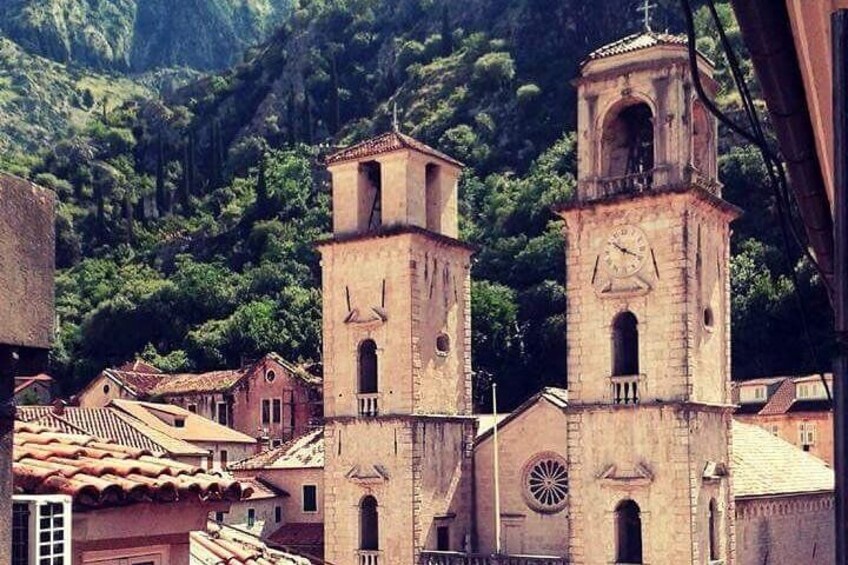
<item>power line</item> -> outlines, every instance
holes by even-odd
[[[782,237],[783,251],[786,258],[800,317],[804,341],[811,359],[818,371],[820,364],[810,335],[806,304],[800,289],[799,280],[793,264],[790,241],[790,233],[798,246],[819,274],[823,284],[827,287],[829,283],[820,266],[795,228],[791,215],[791,199],[786,176],[782,161],[774,151],[770,148],[749,89],[740,69],[739,61],[728,38],[713,1],[708,0],[707,5],[719,36],[735,86],[739,93],[747,119],[753,131],[749,131],[735,123],[709,98],[702,85],[697,65],[697,52],[695,41],[694,17],[689,0],[682,0],[686,23],[689,55],[692,78],[698,96],[711,113],[730,129],[757,147],[761,153],[777,208],[779,224]],[[823,373],[819,370],[828,400],[832,405],[832,395]]]

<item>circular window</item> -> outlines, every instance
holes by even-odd
[[[271,383],[275,381],[276,376],[274,371],[270,370],[268,372],[267,370],[265,377],[267,382]]]
[[[712,308],[708,307],[704,309],[703,316],[703,321],[705,328],[710,329],[714,328],[714,316]]]
[[[436,341],[436,352],[441,355],[447,355],[450,350],[450,337],[446,334],[442,333],[437,336]]]
[[[535,510],[546,513],[554,513],[563,510],[567,504],[568,486],[568,473],[565,460],[557,454],[552,452],[546,452],[536,456],[525,465],[523,477],[524,495],[529,506]]]
[[[109,394],[110,390],[110,386],[108,384],[104,384],[102,390],[104,394]]]

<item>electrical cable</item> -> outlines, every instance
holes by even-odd
[[[694,17],[689,0],[682,0],[687,31],[687,44],[693,83],[700,100],[715,117],[730,129],[757,147],[761,153],[769,180],[769,185],[774,195],[782,237],[783,251],[786,257],[801,321],[805,344],[814,366],[819,367],[818,357],[812,343],[809,327],[806,304],[801,293],[797,274],[793,266],[789,243],[791,234],[798,246],[819,274],[823,284],[827,286],[828,282],[819,265],[793,224],[791,214],[792,207],[788,184],[782,161],[769,146],[764,134],[749,88],[741,72],[738,59],[728,38],[713,1],[707,0],[707,5],[717,30],[735,86],[739,92],[745,114],[753,131],[750,132],[730,119],[708,96],[701,82],[697,65],[697,51],[695,43]],[[832,395],[823,373],[820,376],[826,392],[828,401],[832,403]]]

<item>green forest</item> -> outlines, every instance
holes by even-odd
[[[330,229],[329,184],[322,160],[329,152],[388,129],[396,107],[400,130],[467,163],[460,183],[461,237],[479,247],[472,266],[473,358],[477,403],[484,407],[490,383],[498,382],[508,410],[544,385],[565,385],[565,269],[561,227],[550,207],[573,196],[576,172],[574,79],[585,56],[595,48],[640,29],[641,19],[632,1],[532,0],[300,0],[251,3],[254,15],[222,12],[218,0],[191,1],[237,22],[252,22],[254,35],[235,33],[237,37],[268,38],[253,46],[230,45],[228,55],[200,61],[183,58],[185,46],[177,43],[134,67],[131,48],[105,49],[126,22],[118,21],[125,2],[99,2],[111,9],[97,14],[102,50],[75,41],[92,36],[71,28],[92,15],[77,11],[52,24],[64,31],[54,45],[27,44],[33,14],[8,21],[0,41],[0,55],[22,52],[28,66],[52,70],[37,80],[72,80],[74,111],[45,130],[34,148],[26,131],[3,137],[4,121],[0,121],[0,168],[33,180],[57,193],[57,339],[50,363],[66,394],[72,394],[102,369],[139,356],[166,371],[194,371],[238,365],[243,360],[274,350],[292,361],[321,361],[321,304],[318,257],[313,243]],[[734,226],[731,263],[733,378],[826,370],[833,347],[827,298],[818,276],[796,247],[785,253],[773,199],[757,149],[722,130],[719,163],[725,198],[747,212]],[[722,89],[717,102],[732,116],[741,109],[706,9],[696,17],[699,48],[715,62]],[[41,116],[43,105],[22,102],[24,81],[6,64],[0,66],[0,107]],[[717,5],[750,83],[755,81],[728,3]],[[652,24],[656,29],[683,30],[678,2],[662,1]],[[799,321],[799,295],[808,314],[808,333]],[[208,40],[206,26],[199,26],[196,41]]]

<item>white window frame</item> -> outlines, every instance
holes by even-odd
[[[118,564],[135,565],[152,561],[156,565],[167,565],[170,561],[170,547],[166,545],[160,545],[141,548],[128,549],[124,550],[105,550],[85,552],[82,556],[82,565],[111,565]]]
[[[759,385],[761,386],[754,387],[753,394],[754,401],[765,400],[767,396],[766,386]]]
[[[810,386],[806,383],[798,383],[797,398],[800,399],[807,399],[812,397],[810,390]]]
[[[29,507],[28,528],[28,558],[30,563],[38,564],[43,559],[53,559],[60,557],[64,565],[72,565],[72,552],[71,548],[73,536],[72,531],[73,524],[72,515],[72,501],[70,496],[64,495],[12,495],[13,503],[25,504]],[[46,531],[56,533],[54,527],[44,528],[40,527],[41,509],[54,504],[61,504],[62,527],[61,528],[63,549],[61,553],[55,554],[51,551],[47,554],[42,554],[45,545],[52,546],[56,541],[51,538],[51,542],[47,544],[40,542],[40,534]]]
[[[817,426],[815,422],[804,421],[799,423],[799,440],[801,445],[815,446],[817,437]]]
[[[318,494],[318,489],[317,484],[303,484],[301,490],[301,509],[302,513],[309,514],[314,514],[318,513],[319,509]],[[305,493],[307,488],[312,487],[315,492],[315,510],[307,510],[305,505],[306,499]]]

